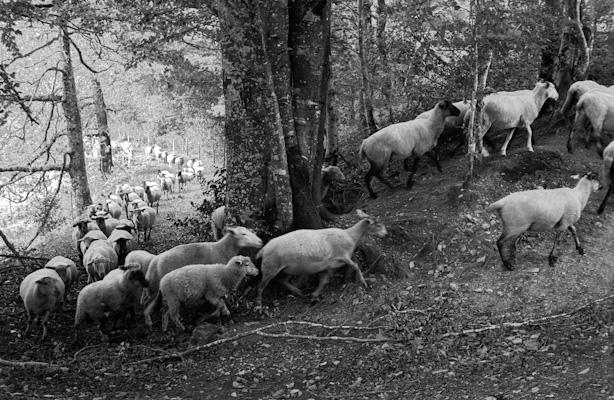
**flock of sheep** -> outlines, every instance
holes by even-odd
[[[265,245],[254,232],[242,226],[226,227],[219,241],[216,233],[223,228],[227,212],[224,206],[215,210],[211,218],[215,241],[179,245],[157,255],[141,250],[130,250],[133,239],[131,231],[143,232],[143,240],[148,240],[157,214],[157,206],[163,194],[169,195],[177,184],[180,191],[193,177],[203,178],[204,169],[197,160],[185,160],[163,151],[159,146],[147,146],[145,154],[175,167],[178,172],[158,171],[158,181],[145,182],[141,188],[122,184],[105,201],[90,207],[87,215],[75,222],[73,236],[82,264],[88,275],[88,284],[79,292],[75,317],[75,339],[82,324],[88,320],[97,322],[103,339],[107,338],[106,320],[115,321],[126,314],[136,315],[138,308],[143,304],[145,323],[152,327],[152,315],[162,307],[162,328],[166,332],[170,319],[181,331],[185,328],[179,317],[181,307],[196,308],[207,306],[212,310],[207,317],[228,317],[230,313],[223,298],[247,276],[262,275],[257,288],[256,304],[261,307],[263,291],[274,278],[296,295],[303,296],[303,292],[290,281],[291,276],[318,275],[319,284],[311,296],[315,300],[329,280],[333,270],[342,266],[351,266],[362,285],[367,285],[358,266],[351,258],[358,242],[366,235],[385,236],[386,227],[358,209],[359,222],[347,229],[336,228],[297,230],[272,239]],[[551,267],[557,262],[556,247],[562,233],[568,229],[573,236],[578,253],[584,253],[573,224],[579,219],[591,193],[601,187],[595,173],[586,173],[575,187],[513,193],[490,205],[489,209],[498,214],[503,223],[503,232],[497,242],[503,265],[510,270],[514,268],[516,240],[524,231],[556,230],[555,242],[549,257]],[[388,184],[381,174],[390,160],[401,159],[410,174],[406,185],[411,188],[420,157],[426,154],[432,158],[441,172],[436,147],[439,137],[445,128],[458,128],[469,121],[470,102],[451,102],[444,100],[412,121],[391,125],[366,138],[360,146],[360,155],[371,164],[364,181],[372,198],[377,196],[370,185],[373,176]],[[558,93],[552,83],[539,81],[534,89],[491,94],[484,98],[484,117],[479,123],[480,140],[490,131],[508,130],[508,134],[500,152],[504,155],[515,129],[524,127],[528,132],[527,149],[533,152],[530,127],[547,99],[558,100]],[[49,314],[64,302],[67,289],[78,276],[77,266],[72,260],[59,256],[23,280],[19,290],[28,315],[27,334],[34,316],[41,316],[44,338]],[[589,80],[573,84],[560,112],[566,113],[577,98],[575,129],[592,127],[591,137],[601,144],[601,129],[614,129],[614,87],[605,88]],[[601,184],[611,186],[599,210],[601,213],[612,188],[610,180],[614,157],[614,141],[604,151],[604,171]],[[330,166],[323,170],[323,192],[333,179],[345,179],[338,167]],[[261,248],[254,259],[261,261],[259,270],[248,257],[237,255],[244,248]],[[415,156],[412,168],[407,164],[410,156]],[[123,210],[127,219],[120,219]],[[571,133],[568,145],[571,152]]]

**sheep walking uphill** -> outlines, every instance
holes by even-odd
[[[371,198],[377,197],[371,186],[371,181],[374,176],[388,186],[392,186],[382,175],[384,168],[390,161],[398,159],[403,160],[405,169],[408,170],[408,158],[413,155],[414,159],[410,174],[407,180],[407,187],[411,188],[413,184],[413,177],[417,169],[419,160],[424,154],[428,154],[434,161],[440,172],[441,168],[436,150],[437,142],[444,128],[445,120],[448,116],[458,116],[461,112],[449,100],[439,102],[430,112],[428,117],[391,125],[376,132],[361,142],[359,153],[361,158],[366,158],[370,164],[370,168],[364,179]]]
[[[521,234],[527,231],[546,231],[553,230],[557,231],[552,249],[549,256],[549,263],[552,268],[557,261],[556,248],[561,234],[567,229],[572,233],[578,253],[583,255],[584,251],[580,244],[574,224],[579,219],[591,193],[599,188],[599,183],[596,174],[591,173],[584,174],[574,188],[565,188],[532,190],[513,193],[490,205],[489,210],[496,212],[503,223],[503,231],[497,242],[498,249],[505,268],[513,271],[515,262],[516,241]]]
[[[505,156],[508,145],[512,138],[514,133],[517,128],[524,128],[528,131],[527,144],[527,149],[532,152],[532,132],[531,125],[537,117],[542,107],[547,99],[558,100],[558,93],[554,85],[549,82],[538,82],[533,90],[521,90],[513,92],[502,92],[489,95],[484,98],[484,103],[482,117],[479,126],[479,148],[482,148],[485,156],[489,155],[488,151],[484,148],[482,142],[485,135],[489,132],[508,131],[506,139],[500,150],[500,154]]]
[[[246,276],[257,276],[259,272],[248,256],[234,256],[225,264],[201,264],[189,265],[170,272],[161,279],[159,291],[154,302],[155,307],[159,307],[163,301],[166,307],[162,319],[162,330],[167,331],[169,319],[181,330],[186,331],[179,318],[181,307],[198,308],[208,305],[215,307],[213,311],[205,317],[205,319],[216,317],[229,317],[230,313],[223,298],[236,288]]]
[[[603,150],[603,156],[602,173],[600,177],[601,185],[603,187],[608,187],[607,192],[602,202],[599,207],[598,212],[600,215],[604,212],[606,205],[608,199],[614,190],[613,180],[614,176],[614,140]]]
[[[190,264],[207,264],[226,263],[243,248],[262,248],[262,240],[247,228],[240,227],[227,227],[224,236],[217,242],[203,242],[186,244],[177,246],[154,257],[149,264],[146,277],[150,285],[145,296],[145,300],[150,302],[145,311],[145,320],[151,327],[151,315],[154,309],[153,300],[158,293],[159,283],[163,276],[172,271]]]
[[[47,332],[47,321],[52,311],[57,308],[61,308],[65,295],[65,286],[61,278],[55,270],[48,268],[42,268],[31,273],[24,278],[20,285],[19,292],[21,298],[22,298],[27,315],[27,326],[23,336],[27,336],[31,328],[31,324],[35,316],[40,319],[40,323],[43,329],[41,340],[45,339]]]
[[[556,115],[563,118],[569,122],[569,115],[572,108],[579,99],[582,96],[586,93],[593,91],[603,91],[607,92],[610,91],[614,94],[614,86],[608,87],[602,85],[596,82],[588,80],[574,82],[569,88],[565,100],[560,109],[556,113]]]
[[[314,230],[310,229],[297,230],[275,238],[268,242],[258,253],[256,257],[262,259],[261,267],[262,279],[257,290],[256,304],[260,305],[263,291],[272,279],[279,275],[279,281],[293,293],[302,297],[302,291],[289,282],[290,276],[319,274],[319,285],[310,297],[315,300],[329,280],[331,274],[330,270],[347,265],[354,269],[360,282],[366,287],[367,285],[358,266],[351,258],[356,246],[362,237],[366,234],[372,233],[379,237],[386,236],[386,227],[358,209],[357,213],[361,220],[348,229],[331,228]]]
[[[567,148],[570,153],[573,153],[572,142],[573,133],[583,128],[590,132],[586,137],[587,144],[592,140],[596,141],[598,155],[602,156],[604,138],[602,136],[603,130],[614,131],[614,91],[611,93],[596,91],[591,91],[581,96],[576,106],[575,123],[569,134]]]

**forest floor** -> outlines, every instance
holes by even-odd
[[[376,182],[377,200],[364,199],[357,205],[385,223],[390,234],[384,239],[366,239],[378,257],[356,252],[370,287],[366,291],[355,282],[337,278],[323,291],[323,300],[313,305],[272,284],[264,293],[265,313],[255,313],[251,297],[232,302],[232,321],[221,325],[196,324],[187,316],[188,333],[161,334],[158,316],[152,331],[147,330],[140,319],[134,328],[114,331],[109,344],[102,344],[94,325],[86,328],[85,342],[76,347],[72,342],[72,322],[77,288],[72,290],[66,311],[51,317],[47,341],[38,342],[39,329],[28,338],[21,337],[26,319],[18,292],[19,283],[27,271],[17,267],[2,271],[3,282],[0,293],[0,358],[17,362],[35,361],[53,364],[42,367],[0,365],[0,398],[125,399],[478,399],[501,400],[534,399],[614,399],[614,199],[601,217],[595,211],[605,191],[593,194],[577,227],[587,255],[578,255],[569,236],[560,242],[560,258],[556,268],[550,268],[547,261],[554,234],[525,234],[518,247],[516,271],[503,270],[494,244],[502,226],[485,206],[511,192],[539,187],[574,186],[571,175],[601,168],[594,150],[578,146],[574,155],[567,154],[564,136],[543,136],[537,128],[535,153],[524,150],[525,133],[519,132],[512,142],[508,157],[494,156],[484,160],[478,177],[469,191],[461,189],[467,165],[464,156],[445,159],[441,175],[428,161],[421,165],[414,189],[388,189]],[[144,250],[158,253],[178,244],[206,239],[207,231],[195,236],[187,226],[175,222],[195,215],[191,204],[203,201],[200,187],[194,184],[185,192],[161,203],[159,222]],[[159,165],[153,161],[141,161],[135,167],[118,171],[104,186],[125,181],[135,184],[152,176]],[[40,246],[41,258],[61,254],[76,257],[67,228],[54,233],[45,246]],[[355,214],[342,216],[335,225],[346,227],[358,220]],[[86,283],[82,275],[79,288]]]

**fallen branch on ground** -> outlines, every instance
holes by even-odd
[[[5,360],[0,358],[0,366],[4,366],[22,368],[49,369],[53,370],[62,369],[69,369],[60,365],[47,363],[43,362],[30,361],[22,362],[17,361]]]
[[[149,363],[150,362],[162,361],[175,358],[182,359],[188,355],[202,350],[250,336],[257,335],[265,337],[297,339],[316,340],[346,341],[364,343],[372,343],[394,341],[394,339],[380,338],[375,339],[337,336],[326,336],[326,337],[306,335],[296,335],[287,333],[269,333],[263,331],[274,328],[285,327],[292,325],[304,325],[326,329],[347,329],[370,330],[383,328],[385,327],[373,327],[351,326],[339,325],[341,326],[332,326],[304,321],[285,321],[277,323],[271,324],[235,335],[227,338],[223,338],[212,342],[195,347],[189,348],[181,352],[168,354],[156,357],[149,358],[130,363],[129,365]]]
[[[458,332],[450,332],[442,335],[442,338],[455,336],[459,336],[506,328],[517,328],[544,323],[550,323],[556,320],[570,317],[576,313],[591,306],[601,303],[614,298],[613,294],[608,296],[592,301],[580,307],[576,308],[571,311],[538,318],[517,322],[504,322],[500,324],[495,324],[473,329],[468,329]]]

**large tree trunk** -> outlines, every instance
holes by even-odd
[[[63,94],[62,104],[66,121],[66,126],[69,145],[70,163],[68,168],[71,179],[71,183],[74,200],[74,207],[79,214],[87,205],[92,203],[88,182],[84,154],[84,147],[82,133],[82,128],[77,98],[76,88],[73,71],[70,50],[70,39],[67,31],[65,27],[61,25],[60,32],[63,48],[62,54],[64,63],[62,77],[64,96]]]
[[[367,54],[370,48],[371,30],[370,14],[371,10],[370,0],[357,0],[358,8],[358,50],[360,66],[362,78],[361,96],[363,109],[361,110],[364,114],[370,135],[378,130],[373,115],[373,109],[372,90],[369,76]]]
[[[547,11],[546,24],[542,27],[546,39],[544,45],[541,50],[541,61],[539,77],[551,82],[555,82],[555,72],[556,60],[560,42],[561,33],[560,28],[562,21],[562,7],[561,0],[545,0],[545,10]]]
[[[385,37],[385,31],[387,19],[387,8],[385,0],[378,0],[377,5],[377,46],[380,57],[381,71],[383,79],[382,86],[382,92],[384,96],[386,108],[388,112],[388,118],[389,122],[393,120],[393,114],[391,94],[392,86],[389,70]]]
[[[98,127],[98,133],[100,153],[100,170],[103,174],[110,173],[113,165],[112,158],[112,154],[110,140],[107,117],[106,107],[102,90],[99,82],[95,77],[92,79],[93,87],[93,92],[94,104]]]

